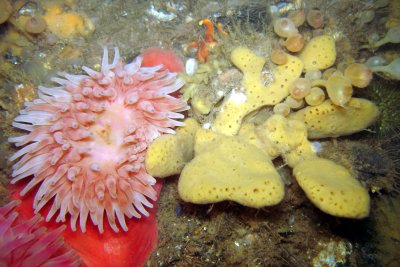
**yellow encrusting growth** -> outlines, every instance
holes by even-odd
[[[156,139],[149,147],[146,153],[145,162],[146,169],[149,174],[155,177],[162,178],[180,173],[186,163],[190,161],[193,157],[194,147],[194,137],[197,131],[200,127],[195,119],[190,118],[185,120],[185,125],[177,129],[176,134],[165,134]]]
[[[197,155],[207,151],[213,149],[218,145],[222,143],[226,137],[225,135],[215,133],[211,130],[202,128],[197,131],[195,138],[195,142],[194,149],[195,155]]]
[[[367,190],[349,173],[347,169],[328,160],[317,158],[304,161],[296,165],[293,171],[297,181],[308,197],[318,208],[327,213],[335,216],[360,219],[368,216],[370,199]]]
[[[365,99],[357,98],[351,98],[346,107],[335,106],[329,99],[317,106],[309,106],[289,115],[289,119],[292,119],[304,122],[308,130],[308,138],[317,138],[336,137],[351,134],[365,129],[375,121],[379,114],[379,110],[375,104]]]
[[[322,35],[313,38],[308,42],[302,51],[299,55],[299,58],[303,61],[305,70],[310,70],[317,69],[322,70],[328,68],[334,64],[336,59],[336,53],[335,42],[332,36],[326,35]]]
[[[279,154],[279,150],[278,152],[275,147],[267,146],[264,143],[257,135],[257,128],[255,124],[253,123],[248,122],[243,124],[242,124],[237,136],[239,139],[243,141],[253,145],[268,155],[271,159],[275,158],[280,155]]]
[[[251,112],[268,105],[275,105],[282,101],[289,94],[288,89],[289,85],[301,75],[303,68],[303,64],[297,57],[289,56],[287,63],[276,67],[274,70],[274,81],[267,86],[264,86],[261,80],[261,72],[265,63],[265,59],[257,55],[246,47],[239,47],[234,49],[231,55],[231,59],[234,65],[238,67],[244,74],[242,83],[244,91],[233,90],[223,103],[221,109],[212,125],[213,129],[218,132],[231,136],[237,134],[240,128],[243,118]]]
[[[66,38],[73,37],[79,35],[85,36],[89,34],[94,31],[94,26],[91,21],[87,18],[77,13],[73,12],[65,12],[62,7],[56,4],[49,4],[46,8],[46,12],[43,18],[46,22],[50,31],[57,36],[61,38]]]
[[[317,157],[312,150],[311,145],[307,138],[307,130],[303,122],[294,120],[290,120],[281,115],[273,115],[263,124],[257,127],[256,133],[260,140],[264,143],[266,147],[269,147],[269,151],[274,151],[269,156],[274,157],[281,154],[290,167],[293,167],[300,162],[306,159],[309,159]]]
[[[200,153],[190,162],[185,166],[181,174],[178,185],[178,190],[181,197],[184,201],[200,204],[213,203],[226,200],[231,200],[246,206],[257,208],[277,204],[284,198],[284,184],[268,156],[249,143],[244,142],[235,137],[224,136],[219,143],[211,139],[211,143],[207,142],[203,143],[208,149],[200,149]],[[205,130],[204,134],[209,137],[215,133]]]
[[[207,102],[202,98],[197,95],[195,95],[192,99],[191,103],[194,109],[201,114],[204,115],[208,114],[212,108],[212,104],[211,102]]]

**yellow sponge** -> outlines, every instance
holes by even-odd
[[[303,61],[305,70],[318,69],[320,70],[325,69],[331,66],[335,63],[336,57],[336,53],[335,42],[332,36],[326,35],[322,35],[313,38],[308,42],[302,51],[299,56],[302,61]]]
[[[209,113],[212,107],[213,106],[211,102],[207,101],[203,98],[198,95],[194,95],[191,102],[193,108],[199,113],[203,115],[205,115]]]
[[[219,145],[226,137],[226,136],[219,134],[216,133],[211,130],[202,128],[200,128],[196,133],[195,138],[195,142],[194,149],[195,155],[197,155],[209,150],[211,150],[215,148],[215,146]]]
[[[171,134],[165,134],[156,139],[149,147],[146,153],[145,162],[146,169],[149,174],[155,177],[163,178],[180,173],[186,163],[190,161],[193,157],[194,141],[195,132],[200,128],[200,126],[195,119],[190,118],[185,120],[185,126],[178,128],[175,135]]]
[[[237,47],[237,48],[233,50],[231,56],[231,60],[236,67],[240,69],[243,73],[249,76],[255,76],[256,78],[260,78],[260,75],[264,65],[266,61],[265,58],[258,56],[253,52],[249,49],[245,47]]]
[[[278,66],[273,70],[274,74],[274,81],[267,86],[264,86],[261,80],[261,72],[266,59],[258,56],[249,49],[242,47],[235,48],[231,55],[231,59],[234,65],[238,67],[244,74],[242,83],[244,91],[234,89],[224,101],[218,114],[212,125],[213,129],[217,132],[232,136],[238,133],[243,119],[249,113],[258,109],[263,106],[270,105],[274,105],[280,102],[289,94],[288,89],[289,85],[301,75],[303,68],[303,63],[296,57],[288,55],[288,60],[286,64]]]
[[[308,129],[308,138],[316,138],[335,137],[352,134],[353,133],[358,132],[366,128],[375,121],[379,113],[377,106],[373,103],[365,99],[357,98],[352,98],[348,103],[346,108],[340,107],[335,105],[329,100],[327,100],[320,105],[316,106],[309,106],[289,115],[289,119],[299,120],[305,123]]]
[[[256,131],[257,137],[266,145],[266,150],[270,155],[273,158],[279,155],[283,156],[290,167],[292,167],[302,160],[316,157],[315,153],[312,150],[311,145],[307,138],[307,129],[302,121],[290,120],[281,115],[276,115],[272,116],[264,123],[257,127]]]
[[[247,123],[243,123],[238,133],[237,137],[241,140],[248,143],[253,145],[265,153],[270,156],[271,159],[276,157],[280,155],[280,152],[274,147],[265,145],[262,141],[257,135],[256,130],[257,132],[257,128],[254,123],[246,122]]]
[[[334,216],[359,219],[368,216],[369,212],[370,199],[367,190],[343,167],[325,159],[316,158],[304,161],[295,166],[293,172],[296,179],[301,187],[305,192],[308,198],[320,209],[325,212]]]
[[[211,146],[199,154],[183,168],[178,184],[178,190],[180,195],[183,200],[194,203],[199,204],[213,203],[225,200],[231,200],[246,206],[257,208],[277,204],[284,198],[284,184],[268,156],[252,145],[239,140],[235,137],[229,137],[225,136],[216,146]]]

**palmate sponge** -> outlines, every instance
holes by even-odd
[[[365,99],[357,98],[351,98],[347,104],[346,108],[340,107],[335,105],[329,100],[324,101],[321,105],[307,107],[289,115],[289,119],[299,120],[305,123],[308,129],[308,138],[317,138],[336,137],[351,134],[365,129],[375,121],[379,114],[379,110],[375,104]]]
[[[197,146],[198,153],[194,159],[185,166],[181,174],[178,184],[178,190],[181,197],[184,201],[201,204],[213,203],[226,200],[231,200],[246,206],[257,208],[277,204],[284,198],[284,184],[268,156],[249,143],[244,142],[235,137],[229,137],[216,134],[208,130],[203,130],[203,146]],[[222,142],[213,142],[221,137]],[[216,139],[210,138],[212,135],[216,135]]]
[[[242,83],[244,91],[233,90],[223,103],[221,109],[213,123],[212,126],[215,131],[230,136],[237,134],[242,123],[243,118],[248,114],[264,106],[275,105],[282,101],[289,93],[288,88],[291,83],[300,77],[303,69],[303,63],[296,57],[288,55],[288,59],[286,63],[277,67],[273,70],[274,74],[274,81],[267,86],[264,86],[261,80],[261,72],[265,63],[265,59],[257,55],[246,47],[239,47],[234,49],[231,55],[231,60],[235,66],[239,68],[244,74]]]
[[[194,149],[194,138],[195,134],[200,127],[197,121],[193,118],[185,119],[185,125],[177,129],[176,134],[165,134],[156,139],[149,147],[146,153],[145,162],[146,169],[149,174],[155,177],[163,178],[180,173],[186,163],[190,161],[193,157]]]
[[[307,160],[297,164],[293,170],[294,175],[301,188],[304,190],[307,196],[318,208],[327,213],[335,216],[360,219],[368,216],[369,212],[370,200],[367,190],[354,178],[351,175],[347,169],[329,160],[318,158]]]

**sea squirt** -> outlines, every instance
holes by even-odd
[[[281,37],[288,37],[293,34],[298,33],[298,31],[294,23],[290,19],[286,18],[278,18],[274,23],[274,32]]]

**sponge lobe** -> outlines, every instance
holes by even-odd
[[[336,59],[336,53],[335,42],[332,36],[326,35],[322,35],[313,38],[308,42],[299,56],[302,61],[303,61],[305,70],[310,70],[317,69],[322,70],[328,68],[334,64]]]
[[[293,169],[293,173],[302,189],[304,190],[308,198],[320,209],[325,212],[334,216],[359,219],[369,216],[370,199],[367,190],[349,173],[347,169],[329,160],[317,158],[315,159],[307,160],[300,163]]]
[[[181,174],[178,185],[178,190],[182,199],[186,201],[198,204],[202,204],[213,203],[225,200],[231,200],[246,206],[257,208],[277,204],[284,198],[284,184],[267,155],[252,145],[241,141],[234,137],[225,137],[224,141],[213,147],[204,150],[185,166]]]
[[[154,177],[163,178],[180,173],[186,163],[192,159],[194,155],[194,137],[196,132],[200,127],[196,120],[190,118],[185,121],[185,126],[178,128],[176,134],[164,134],[157,138],[149,147],[146,154],[145,163],[147,172]]]

